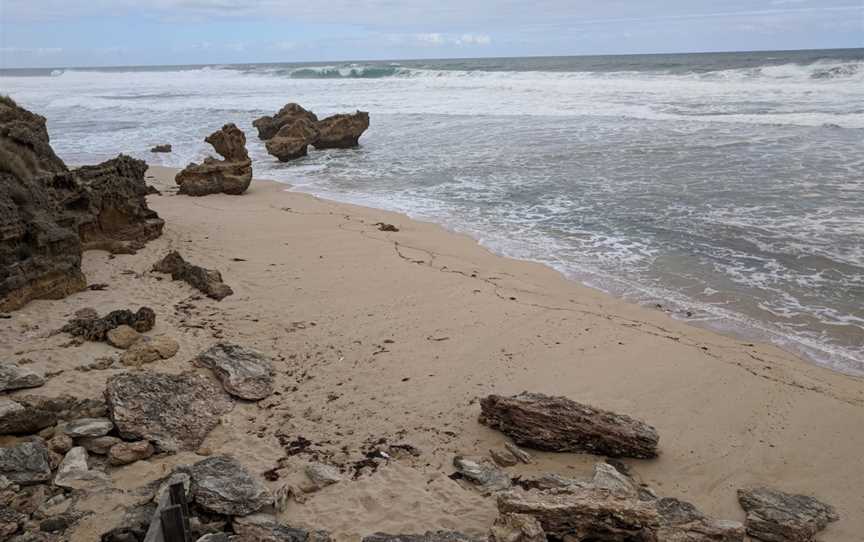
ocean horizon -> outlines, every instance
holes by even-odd
[[[402,212],[469,235],[498,254],[547,264],[572,279],[642,305],[657,306],[680,318],[751,340],[767,340],[837,371],[864,375],[864,48],[784,51],[233,64],[0,70],[0,91],[47,118],[53,149],[69,164],[95,163],[123,153],[163,166],[181,167],[212,153],[203,136],[231,121],[245,131],[256,178],[275,180],[326,198]],[[296,102],[323,115],[360,109],[371,113],[371,126],[356,149],[317,152],[285,164],[268,155],[251,124],[256,117],[273,113],[287,102]],[[167,155],[149,153],[151,146],[170,142],[175,152]]]

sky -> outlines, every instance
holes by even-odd
[[[236,63],[392,59],[768,50],[864,47],[864,0],[540,0],[532,2],[521,0],[301,0],[0,0],[0,68]]]

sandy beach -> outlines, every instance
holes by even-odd
[[[421,453],[396,457],[377,470],[309,494],[305,503],[290,501],[279,517],[285,524],[329,530],[337,540],[356,540],[375,531],[398,532],[456,529],[473,536],[484,536],[497,515],[494,500],[450,478],[454,453],[481,455],[502,446],[507,437],[478,423],[478,399],[490,393],[543,392],[626,414],[655,425],[660,435],[659,459],[626,461],[637,478],[663,495],[689,500],[711,516],[744,521],[735,495],[738,488],[762,485],[815,496],[835,506],[842,518],[821,534],[824,541],[857,542],[864,531],[864,381],[813,366],[773,346],[748,343],[674,320],[664,312],[627,303],[572,282],[545,266],[495,256],[469,238],[399,215],[288,192],[283,184],[255,180],[246,195],[193,198],[174,193],[173,169],[150,167],[147,181],[163,191],[147,200],[166,222],[164,234],[133,256],[87,251],[82,266],[89,283],[107,283],[103,291],[85,291],[57,301],[34,301],[0,324],[0,358],[15,361],[26,359],[52,377],[39,390],[21,390],[10,395],[69,393],[81,397],[101,397],[107,377],[130,369],[75,370],[97,358],[117,356],[118,351],[102,342],[70,346],[66,334],[51,335],[78,310],[89,306],[102,313],[121,308],[152,307],[158,316],[152,335],[168,335],[181,343],[178,355],[142,369],[178,373],[192,369],[189,359],[221,338],[266,352],[276,361],[276,394],[258,403],[239,403],[207,438],[198,454],[230,454],[259,475],[276,468],[278,479],[267,482],[271,489],[302,480],[304,463],[313,457],[344,466],[360,461],[370,445],[382,442],[415,446]],[[89,497],[86,506],[95,511],[72,530],[71,541],[93,540],[119,518],[132,497],[125,493],[165,474],[172,466],[201,459],[188,451],[109,470],[115,490]],[[217,303],[186,285],[149,269],[171,249],[193,263],[218,270],[236,293]],[[553,472],[566,476],[587,474],[597,457],[536,452],[537,463],[513,468],[513,473]],[[303,455],[285,453],[301,437],[311,442]],[[396,225],[398,232],[379,231],[378,222]]]

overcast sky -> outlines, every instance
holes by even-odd
[[[439,0],[433,1],[359,0],[0,0],[0,67],[42,67],[259,62],[634,53],[864,47],[864,0],[539,0]]]

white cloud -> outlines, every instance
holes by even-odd
[[[63,48],[33,48],[11,47],[0,47],[0,53],[7,54],[33,55],[36,56],[47,56],[60,54],[63,52]]]
[[[481,34],[467,33],[458,35],[436,32],[430,33],[418,33],[411,36],[415,41],[422,45],[437,46],[458,46],[489,45],[492,41],[490,36],[486,34]],[[390,39],[394,41],[403,41],[400,36],[391,36]]]

